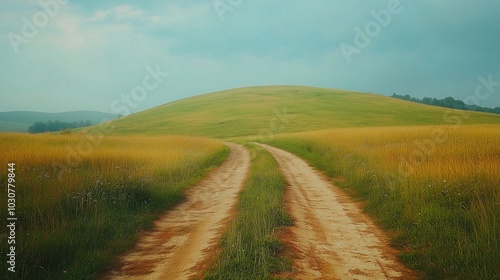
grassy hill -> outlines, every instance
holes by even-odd
[[[0,112],[0,131],[25,132],[27,131],[28,127],[38,121],[46,122],[50,120],[55,121],[71,122],[83,120],[89,120],[93,123],[101,123],[105,119],[113,119],[117,117],[116,115],[112,114],[94,111],[77,111],[58,113],[49,113],[29,111],[12,111],[10,112]]]
[[[353,92],[342,90],[295,86],[269,86],[265,87],[251,87],[222,91],[189,98],[173,102],[125,117],[114,121],[114,132],[118,134],[143,134],[147,135],[166,134],[177,134],[223,138],[284,132],[296,132],[338,127],[356,127],[414,125],[438,125],[455,124],[458,120],[466,124],[480,124],[500,123],[500,116],[491,114],[454,111],[444,108],[414,103],[374,94]],[[467,119],[461,114],[468,114]]]

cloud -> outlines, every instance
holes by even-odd
[[[162,7],[156,15],[149,17],[149,22],[155,25],[162,26],[169,26],[180,25],[187,26],[187,25],[200,27],[203,23],[203,21],[211,12],[210,5],[206,4],[195,4],[183,7],[183,6],[172,4],[167,4],[163,7]],[[197,22],[202,22],[198,25]]]
[[[163,27],[179,25],[190,26],[195,26],[197,22],[211,12],[209,4],[193,4],[186,6],[182,6],[170,3],[157,8],[153,11],[146,11],[127,4],[122,4],[106,10],[96,10],[93,15],[87,19],[90,22],[102,22],[107,20],[116,22],[125,21],[140,21],[148,24],[152,26]]]
[[[141,32],[138,27],[130,24],[125,18],[140,14],[123,7],[111,10],[123,17],[100,23],[90,22],[86,16],[73,7],[68,7],[56,17],[27,44],[23,46],[19,54],[5,61],[10,65],[2,70],[8,75],[0,75],[0,97],[8,92],[14,92],[23,98],[9,99],[8,107],[2,102],[0,111],[5,108],[48,111],[59,111],[85,109],[91,109],[109,112],[112,101],[122,94],[129,92],[144,77],[146,66],[167,65],[169,39],[162,40]],[[3,46],[11,53],[10,46]]]
[[[147,20],[146,13],[144,10],[138,9],[126,4],[123,4],[107,10],[99,10],[95,12],[93,16],[88,19],[90,21],[101,21],[106,19],[110,17],[116,20]]]
[[[90,109],[108,111],[112,101],[141,83],[146,67],[160,65],[161,69],[171,74],[162,85],[134,110],[142,110],[176,99],[221,89],[251,85],[280,84],[299,84],[383,93],[407,93],[418,97],[451,95],[457,97],[465,96],[475,89],[478,75],[488,76],[491,72],[495,81],[500,80],[500,55],[496,49],[499,43],[500,23],[496,12],[500,7],[500,2],[486,0],[480,5],[471,4],[465,0],[432,2],[401,0],[405,7],[380,34],[348,64],[339,49],[340,42],[352,43],[357,25],[362,28],[373,19],[371,12],[386,8],[388,1],[339,1],[321,0],[310,2],[277,0],[271,2],[245,1],[224,15],[225,20],[221,21],[210,0],[179,1],[151,1],[127,3],[118,0],[69,2],[59,13],[15,54],[7,37],[8,32],[22,33],[23,18],[32,19],[33,15],[42,10],[36,0],[24,1],[0,1],[0,43],[0,99],[0,111],[12,109],[19,110],[63,111],[69,109]],[[492,105],[500,107],[500,101],[491,96]]]

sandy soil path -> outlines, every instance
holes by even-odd
[[[231,215],[231,209],[237,201],[238,196],[248,172],[250,158],[248,152],[242,146],[230,143],[225,144],[231,148],[230,154],[224,163],[197,185],[190,188],[187,193],[187,200],[168,212],[156,222],[154,230],[143,235],[134,249],[121,257],[116,268],[103,275],[102,279],[189,279],[194,276],[199,276],[200,271],[206,266],[207,259],[217,246],[221,232]]]
[[[397,262],[394,250],[388,246],[387,238],[381,230],[360,210],[360,206],[354,202],[337,187],[332,185],[304,161],[291,153],[266,145],[260,145],[271,152],[276,159],[289,185],[286,195],[286,201],[288,209],[295,222],[294,226],[290,227],[284,242],[291,247],[295,256],[294,263],[295,271],[292,276],[295,279],[413,279],[412,273]]]

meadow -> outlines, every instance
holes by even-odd
[[[179,136],[167,136],[149,137],[133,136],[127,137],[107,136],[97,141],[89,136],[74,134],[65,135],[47,134],[42,135],[10,134],[0,134],[0,146],[2,150],[0,157],[0,179],[2,189],[6,189],[8,163],[15,162],[16,209],[18,219],[16,255],[18,256],[16,268],[17,277],[24,279],[94,279],[113,257],[133,245],[138,232],[150,228],[154,219],[161,213],[184,199],[183,191],[202,178],[213,168],[221,163],[228,154],[228,150],[221,141]],[[7,250],[6,236],[2,236],[1,253],[5,255]],[[6,277],[7,263],[2,261],[1,268]],[[7,193],[1,192],[0,201],[7,201]],[[2,208],[2,220],[6,221],[5,212]]]
[[[500,276],[500,221],[500,115],[464,112],[403,101],[373,94],[319,88],[288,86],[273,86],[236,89],[184,99],[114,120],[112,133],[102,138],[103,126],[81,129],[82,133],[30,135],[0,133],[0,184],[5,190],[8,179],[8,163],[15,162],[18,229],[17,264],[18,278],[43,279],[79,278],[93,279],[118,255],[133,246],[137,233],[152,226],[152,221],[167,209],[181,202],[186,188],[194,184],[225,159],[229,151],[221,141],[194,137],[213,137],[243,143],[255,141],[264,142],[293,152],[330,177],[333,182],[364,203],[366,211],[390,234],[393,246],[400,250],[400,259],[406,264],[422,272],[425,278],[489,279]],[[292,264],[286,258],[286,248],[277,240],[280,227],[292,224],[283,207],[283,194],[286,184],[272,156],[252,145],[247,145],[253,156],[249,178],[240,196],[235,217],[223,235],[218,257],[206,275],[207,279],[243,279],[250,274],[257,279],[267,279],[287,274]],[[7,253],[6,235],[1,235],[0,254]],[[7,194],[0,191],[0,201],[7,201]],[[1,209],[0,220],[6,221],[6,212]],[[0,269],[7,271],[7,262],[1,262]],[[168,134],[193,136],[164,136]]]
[[[423,272],[425,278],[440,279],[446,278],[461,279],[491,279],[500,276],[500,219],[500,125],[455,125],[451,126],[427,126],[372,128],[345,128],[290,134],[278,136],[271,144],[288,150],[308,160],[313,166],[322,171],[337,185],[364,203],[366,211],[389,232],[392,238],[392,245],[401,251],[399,258],[407,265]]]

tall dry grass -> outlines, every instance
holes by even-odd
[[[463,125],[459,126],[439,126],[337,129],[280,136],[273,144],[290,150],[306,158],[319,169],[325,171],[333,180],[347,191],[367,202],[367,210],[388,229],[393,232],[393,245],[402,250],[401,259],[413,267],[424,271],[428,277],[437,278],[489,279],[500,276],[500,256],[498,252],[500,245],[500,125]]]
[[[63,277],[93,279],[112,257],[132,244],[137,232],[147,228],[158,213],[183,200],[183,190],[198,180],[225,157],[227,150],[221,141],[177,136],[146,137],[132,136],[126,137],[108,136],[100,139],[85,135],[52,135],[0,134],[0,168],[0,180],[3,190],[7,179],[7,164],[13,161],[16,165],[16,184],[18,225],[17,232],[17,274],[18,278],[43,279],[57,279]],[[5,253],[7,243],[2,240],[1,249]],[[6,202],[6,194],[2,191],[0,201]]]

